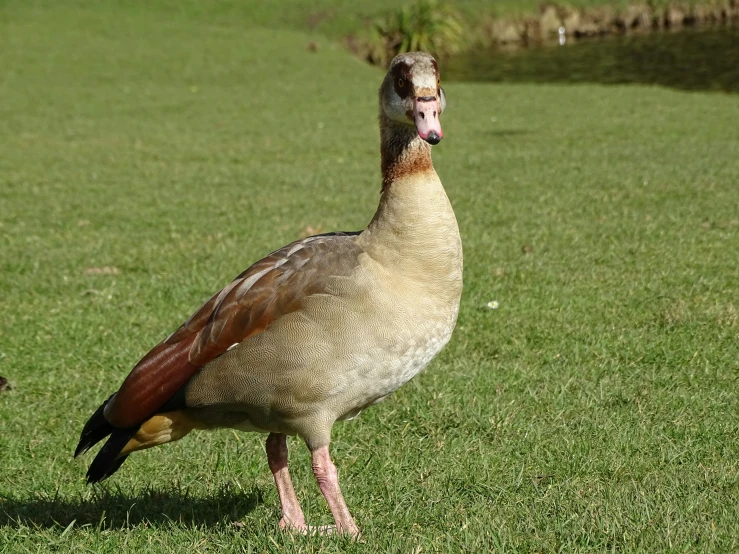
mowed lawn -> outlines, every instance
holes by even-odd
[[[148,349],[172,331],[213,293],[257,258],[309,232],[362,229],[375,211],[380,189],[376,91],[384,71],[369,67],[318,35],[255,27],[251,18],[210,18],[116,2],[92,9],[6,2],[0,16],[0,371],[14,387],[0,394],[0,552],[450,552],[733,551],[739,545],[739,97],[632,86],[566,86],[445,83],[449,106],[442,119],[446,138],[434,151],[434,161],[457,213],[465,247],[465,289],[458,325],[450,345],[425,371],[385,402],[335,427],[332,449],[347,501],[364,533],[358,544],[339,537],[300,537],[278,531],[279,504],[260,436],[227,431],[193,434],[177,443],[133,455],[115,476],[97,487],[85,486],[84,473],[93,456],[71,459],[82,425]],[[310,523],[328,523],[331,518],[312,476],[306,447],[292,439],[291,471]]]

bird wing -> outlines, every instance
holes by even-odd
[[[324,292],[329,277],[349,274],[356,267],[361,249],[354,240],[357,233],[330,233],[306,238],[292,243],[274,252],[255,263],[209,300],[172,334],[143,357],[105,407],[105,419],[116,427],[136,427],[153,415],[203,366],[237,344],[263,331],[281,316],[299,310],[304,299],[311,295]]]

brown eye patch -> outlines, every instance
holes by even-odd
[[[409,65],[404,62],[400,62],[393,67],[392,74],[393,75],[395,92],[403,99],[411,95],[412,91],[411,80],[411,70]]]

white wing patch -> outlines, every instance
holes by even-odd
[[[243,281],[239,286],[239,295],[241,296],[245,295],[248,291],[254,284],[257,280],[270,271],[274,269],[277,265],[273,267],[269,267],[261,271],[256,273]],[[280,261],[284,263],[284,259]]]

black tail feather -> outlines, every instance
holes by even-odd
[[[128,456],[119,456],[121,451],[138,430],[137,428],[116,428],[107,421],[104,416],[104,409],[110,398],[98,408],[85,425],[81,434],[80,440],[74,454],[75,458],[86,452],[93,446],[110,435],[110,437],[103,447],[97,454],[87,472],[87,483],[95,483],[103,480],[115,473]]]
[[[137,432],[138,428],[120,429],[114,428],[109,439],[103,447],[97,454],[87,472],[87,482],[91,483],[100,482],[116,472],[128,456],[118,456],[127,443]]]
[[[104,409],[110,398],[97,409],[84,426],[79,442],[74,455],[75,458],[84,453],[97,443],[109,435],[114,432],[115,428],[104,418]]]

